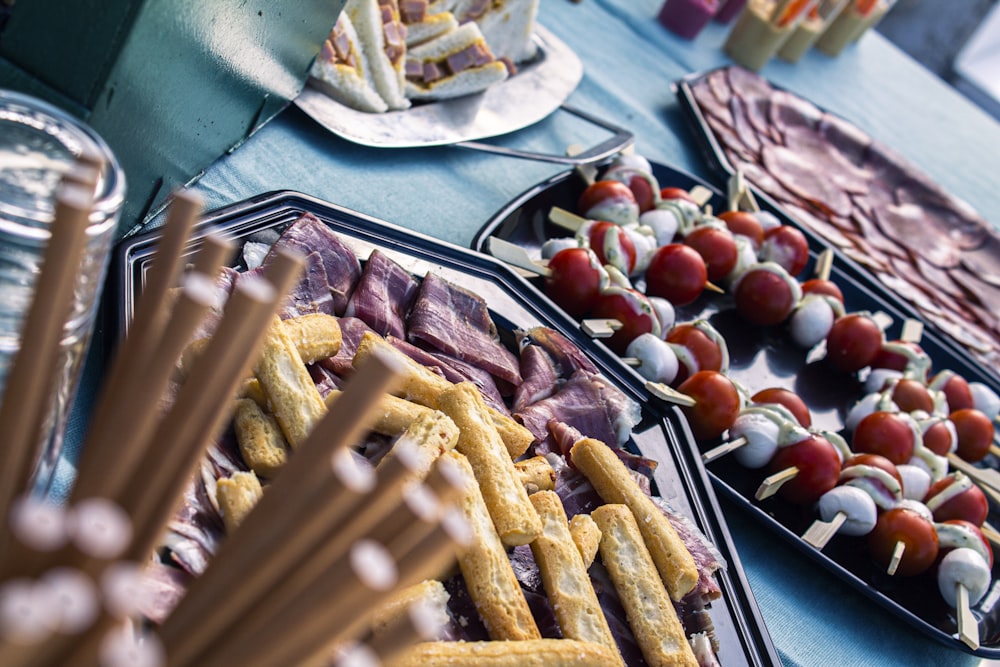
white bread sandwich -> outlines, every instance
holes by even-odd
[[[387,111],[389,107],[375,89],[370,76],[370,68],[361,46],[353,24],[345,13],[341,13],[336,24],[322,47],[321,51],[313,65],[311,72],[315,85],[338,102],[355,109],[366,112],[379,113]]]
[[[406,57],[405,28],[401,20],[397,0],[348,0],[343,11],[348,15],[355,27],[369,65],[374,86],[390,110],[406,109],[411,105],[404,92],[405,79],[404,66]]]
[[[408,49],[436,38],[459,27],[458,21],[450,11],[443,11],[436,13],[430,13],[428,0],[400,0],[400,13],[406,29],[406,44]]]
[[[478,24],[491,51],[498,60],[507,59],[516,64],[525,62],[534,57],[538,49],[532,38],[532,34],[537,12],[539,0],[459,0],[452,10],[460,24],[473,20]]]
[[[456,29],[408,51],[406,63],[406,96],[413,100],[435,100],[448,99],[483,91],[490,86],[506,79],[509,73],[507,66],[493,56],[477,24],[470,22],[461,25]]]

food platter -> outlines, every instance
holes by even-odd
[[[838,261],[864,283],[879,283],[881,292],[900,309],[920,318],[957,351],[970,353],[996,378],[999,335],[996,331],[994,298],[997,293],[1000,235],[968,205],[947,192],[892,149],[880,143],[849,122],[741,68],[731,67],[691,75],[675,83],[675,91],[708,163],[725,178],[740,168],[764,209],[781,211],[806,233],[836,250]],[[808,172],[826,174],[825,179],[809,179]],[[717,104],[729,94],[729,104]]]
[[[895,580],[880,571],[868,556],[864,539],[836,536],[822,551],[812,547],[800,537],[817,517],[812,507],[793,505],[778,498],[755,500],[755,492],[767,473],[743,468],[730,456],[721,456],[706,466],[715,488],[788,544],[880,606],[928,636],[956,650],[971,651],[957,637],[955,613],[939,598],[933,576],[925,574],[913,580]],[[833,373],[822,358],[794,346],[781,326],[768,328],[749,325],[737,314],[730,296],[705,294],[692,304],[677,309],[677,323],[706,318],[727,340],[730,359],[729,377],[751,390],[780,386],[795,391],[809,406],[815,428],[836,431],[843,429],[847,410],[864,392],[861,382],[854,376]],[[570,233],[548,220],[552,206],[573,210],[586,184],[576,171],[564,171],[530,189],[501,209],[477,234],[473,247],[488,253],[491,236],[522,246],[531,257],[538,258],[543,241]],[[843,290],[846,311],[881,311],[893,320],[885,336],[898,338],[910,312],[900,308],[877,282],[861,279],[838,259],[833,265],[830,278]],[[966,353],[932,331],[925,331],[920,343],[933,361],[933,368],[950,368],[969,379],[982,382],[996,390],[998,381]],[[993,588],[973,611],[979,624],[981,644],[973,653],[986,657],[1000,657],[1000,611],[995,607],[1000,594],[997,584],[998,568],[993,566]],[[726,203],[718,189],[691,175],[665,165],[653,163],[653,174],[661,185],[690,189],[699,184],[715,193],[709,203],[716,210],[724,210]],[[810,267],[810,272],[825,244],[814,236],[810,238]],[[637,389],[644,387],[646,380],[623,364],[622,372]],[[703,451],[713,448],[719,441],[699,443]]]
[[[295,192],[267,193],[209,214],[196,232],[195,241],[211,229],[239,242],[276,234],[306,213],[314,214],[363,260],[379,249],[417,277],[432,273],[461,285],[484,297],[504,343],[511,344],[512,332],[519,327],[548,326],[577,343],[601,374],[641,406],[642,417],[627,445],[630,450],[659,462],[653,475],[654,491],[690,520],[707,536],[724,558],[728,568],[715,574],[722,595],[707,609],[718,640],[718,658],[726,665],[763,665],[780,664],[743,573],[711,485],[677,410],[651,403],[622,376],[622,369],[604,348],[579,335],[571,320],[509,267],[481,254],[447,244]],[[116,250],[111,289],[124,297],[117,313],[119,332],[125,331],[146,270],[153,256],[156,231],[127,239]]]
[[[536,56],[528,62],[519,64],[517,74],[481,93],[439,102],[416,104],[409,109],[378,114],[357,111],[334,100],[314,85],[307,85],[294,103],[326,129],[346,140],[366,146],[385,148],[408,148],[450,145],[503,135],[533,125],[557,110],[575,89],[583,75],[583,66],[577,55],[564,43],[542,26],[536,23],[533,37],[538,48]]]

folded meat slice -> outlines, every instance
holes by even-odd
[[[507,415],[509,411],[499,390],[492,376],[487,372],[460,359],[442,353],[432,352],[432,356],[440,362],[442,366],[446,366],[462,376],[466,380],[475,384],[487,405],[502,414]]]
[[[591,437],[610,444],[619,443],[610,408],[604,394],[604,386],[585,373],[579,372],[561,386],[554,395],[516,411],[514,415],[543,445],[546,441],[551,442],[549,427],[550,419],[562,422]]]
[[[284,231],[272,247],[269,255],[283,248],[290,248],[308,256],[311,252],[318,252],[322,259],[323,268],[333,301],[333,314],[342,315],[352,293],[361,276],[361,266],[354,251],[348,246],[325,224],[315,216],[309,213],[305,213]]]
[[[597,368],[576,344],[555,330],[545,327],[536,327],[528,330],[517,332],[522,356],[528,345],[537,345],[549,354],[556,367],[560,378],[568,378],[578,371],[583,371],[590,375],[598,372]]]
[[[409,273],[385,254],[376,249],[371,254],[365,265],[363,272],[349,300],[344,313],[346,317],[357,317],[363,321],[377,333],[384,336],[390,335],[400,338],[405,338],[406,316],[418,292],[419,284]]]
[[[341,332],[341,344],[340,348],[335,356],[316,362],[321,366],[343,380],[347,378],[353,373],[353,357],[365,332],[371,331],[370,327],[360,319],[352,317],[341,317],[338,321]]]
[[[305,266],[277,312],[283,320],[310,314],[333,314],[335,305],[328,280],[324,262],[319,252],[311,252],[305,256]],[[270,253],[261,265],[240,274],[238,280],[248,276],[262,276],[270,257]]]
[[[559,379],[559,372],[551,356],[538,345],[528,345],[522,349],[520,356],[520,369],[522,377],[522,384],[518,386],[513,398],[512,409],[516,412],[536,402],[549,397],[555,392]]]
[[[517,358],[499,342],[496,331],[485,302],[480,296],[440,278],[431,272],[422,281],[418,295],[410,314],[408,338],[412,342],[419,343],[452,356],[484,370],[511,387],[517,387],[522,382]]]

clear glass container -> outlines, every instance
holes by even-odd
[[[109,147],[92,129],[58,108],[27,95],[0,89],[0,398],[5,393],[7,376],[20,345],[21,328],[32,301],[54,213],[54,192],[63,175],[73,167],[78,157],[85,153],[102,157],[104,164],[96,185],[95,206],[88,225],[86,252],[77,279],[72,309],[64,325],[57,368],[37,451],[34,471],[35,487],[47,488],[60,455],[68,416],[79,382],[86,351],[92,334],[111,249],[125,193],[125,177]]]

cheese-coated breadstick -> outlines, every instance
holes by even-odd
[[[546,593],[562,634],[564,638],[599,643],[617,653],[618,649],[579,551],[571,536],[567,519],[561,500],[554,491],[540,491],[529,497],[542,521],[543,527],[542,533],[531,543],[531,550],[538,567]]]
[[[258,476],[269,479],[274,477],[287,460],[287,453],[284,438],[275,419],[264,412],[254,400],[246,398],[236,400],[234,415],[234,431],[243,460]]]
[[[606,503],[620,503],[628,506],[634,514],[648,548],[672,600],[678,601],[693,589],[698,579],[698,571],[692,556],[664,514],[634,480],[621,459],[605,444],[597,440],[585,438],[573,444],[570,454],[572,462],[589,480]]]
[[[330,315],[317,313],[304,315],[284,320],[286,332],[298,351],[304,363],[310,364],[320,360],[334,356],[338,353],[342,342],[342,334],[337,318]]]
[[[569,522],[569,529],[573,540],[583,560],[585,567],[589,569],[595,558],[599,548],[601,535],[600,530],[589,514],[576,514]]]
[[[634,516],[626,505],[610,504],[595,509],[591,515],[601,531],[600,554],[624,609],[631,628],[645,660],[650,667],[684,666],[697,667],[698,663],[689,644],[683,627],[659,576]]]
[[[568,639],[538,639],[526,641],[442,642],[429,642],[417,644],[389,663],[385,667],[610,667],[620,665],[620,656],[603,645]]]
[[[256,475],[252,472],[237,471],[227,478],[220,478],[216,484],[216,498],[227,533],[234,531],[263,495],[263,489]]]
[[[411,443],[410,459],[408,465],[415,477],[421,479],[425,477],[438,457],[455,447],[460,436],[458,427],[445,413],[435,410],[426,409],[425,413],[420,415],[407,427],[401,439],[405,439]],[[379,462],[377,468],[384,466],[386,462],[397,456],[397,449],[394,445]]]
[[[380,409],[376,416],[377,422],[371,427],[374,432],[394,437],[404,432],[412,422],[422,415],[433,412],[433,409],[387,393],[380,400]],[[333,390],[324,398],[328,407],[332,404],[341,393],[339,390]]]
[[[541,522],[515,472],[514,466],[488,414],[479,390],[470,382],[464,382],[453,386],[438,397],[439,406],[458,426],[460,433],[456,449],[468,458],[498,534],[506,546],[528,545],[541,531]]]
[[[520,481],[525,488],[529,495],[541,490],[554,490],[556,473],[547,459],[540,455],[515,462],[515,471]]]

